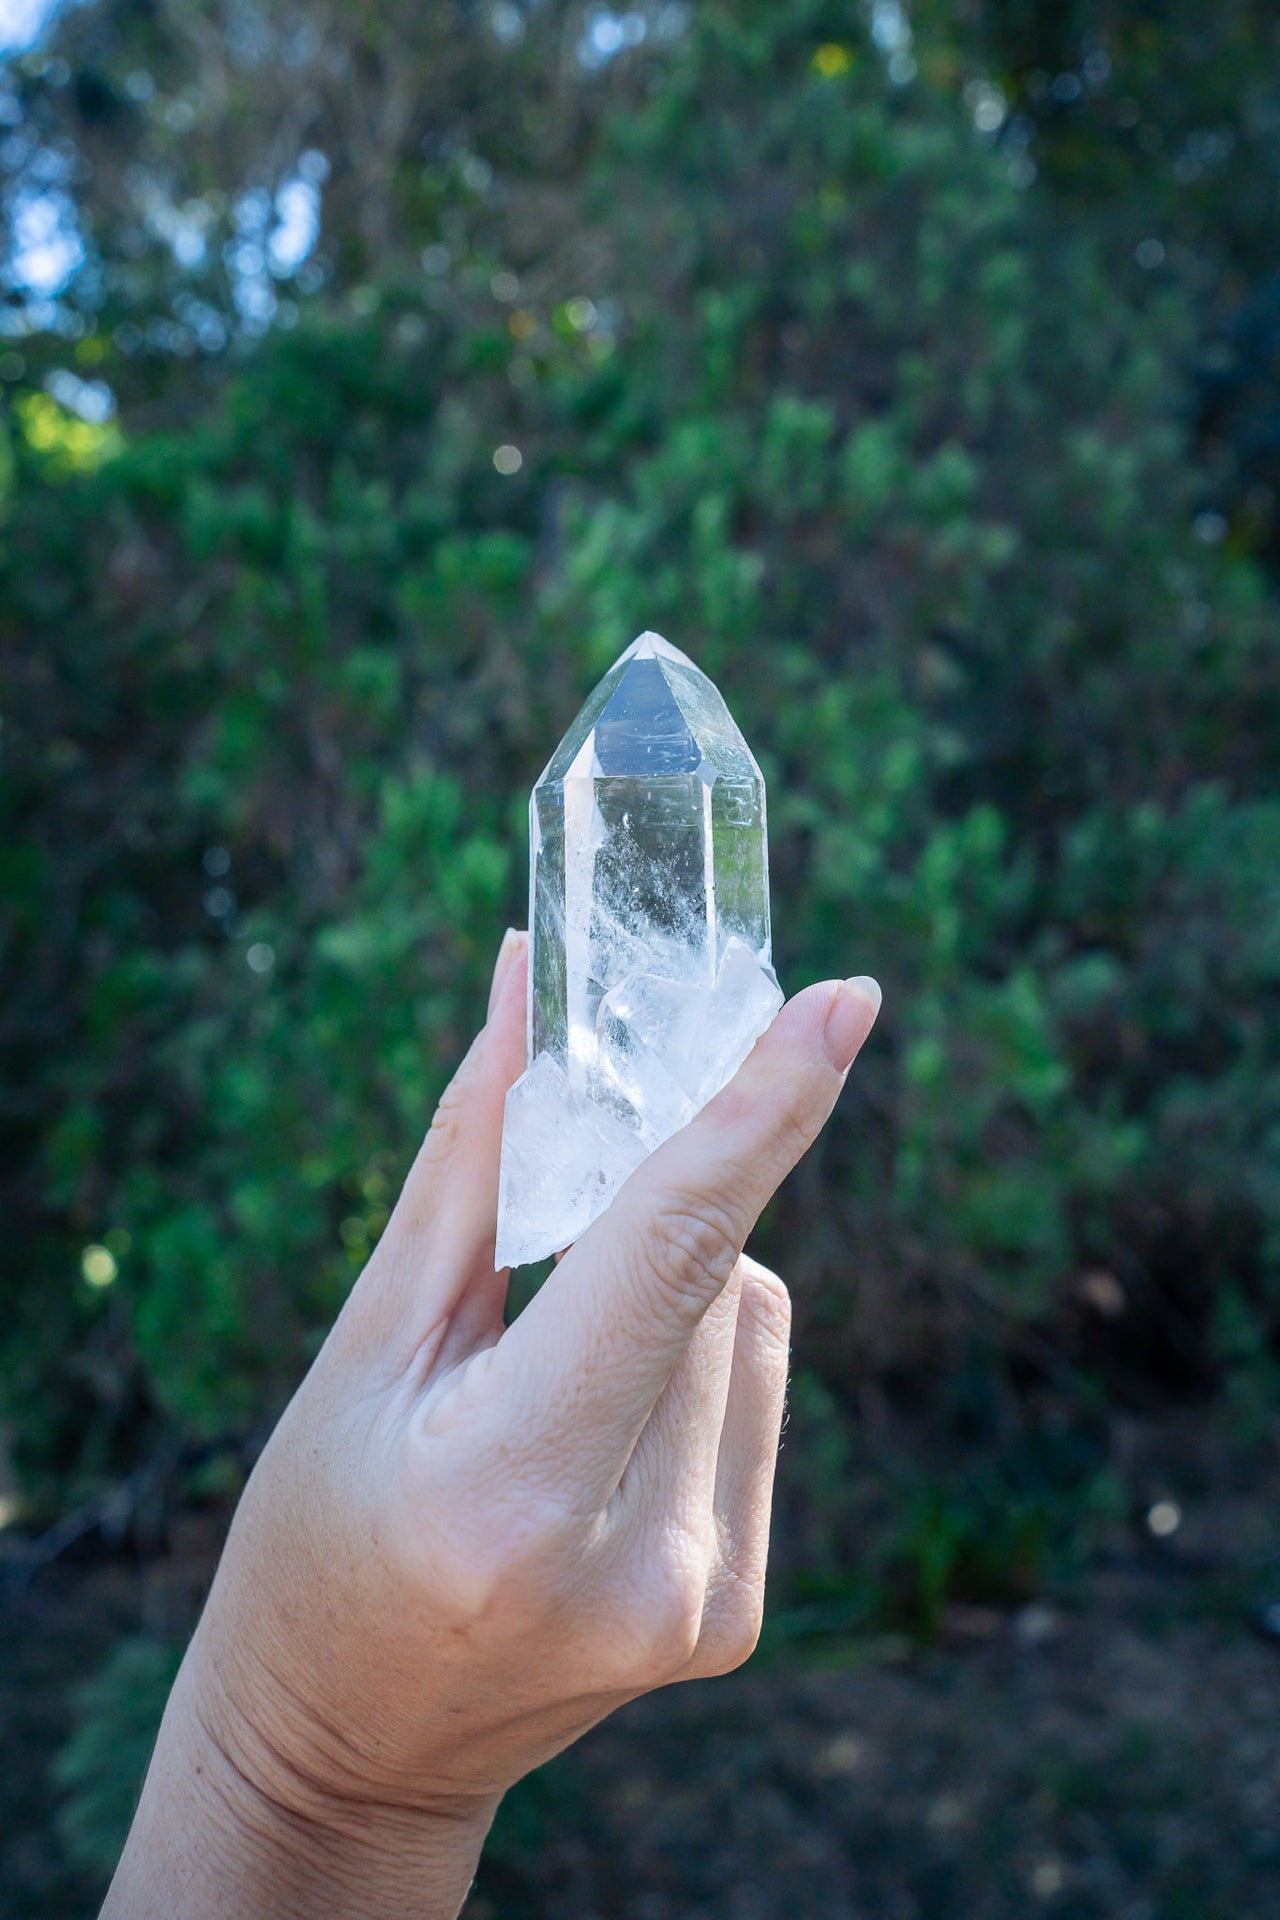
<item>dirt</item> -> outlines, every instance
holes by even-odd
[[[634,1704],[512,1795],[502,1812],[465,1920],[892,1920],[1280,1920],[1280,1652],[1196,1575],[1136,1554],[1130,1565],[1096,1572],[1072,1605],[1037,1603],[1012,1613],[952,1607],[940,1645],[924,1652],[891,1637],[785,1651],[722,1681],[669,1690]],[[102,1888],[66,1864],[57,1836],[48,1761],[68,1733],[68,1691],[122,1631],[172,1631],[207,1575],[213,1541],[197,1523],[169,1554],[144,1567],[121,1559],[50,1568],[6,1609],[0,1701],[1,1920],[89,1920]]]
[[[523,1792],[543,1831],[497,1830],[495,1867],[468,1908],[467,1920],[501,1920],[520,1912],[562,1920],[1004,1920],[1032,1913],[1095,1920],[1273,1920],[1280,1912],[1280,1660],[1272,1647],[1216,1622],[1143,1620],[1152,1598],[1128,1591],[1124,1614],[1106,1594],[1069,1615],[1038,1606],[955,1634],[939,1651],[905,1656],[896,1646],[852,1648],[826,1665],[779,1666],[637,1702]]]

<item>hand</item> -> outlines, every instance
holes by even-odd
[[[510,1328],[503,1327],[507,1274],[492,1271],[504,1092],[524,1066],[525,938],[508,935],[495,975],[488,1021],[443,1100],[381,1241],[251,1476],[167,1712],[133,1832],[103,1914],[117,1920],[454,1916],[501,1793],[629,1696],[681,1678],[725,1672],[751,1653],[761,1621],[770,1499],[785,1388],[789,1309],[783,1284],[741,1252],[763,1205],[824,1124],[879,1004],[873,981],[815,985],[786,1006],[733,1081],[688,1127],[647,1160]]]

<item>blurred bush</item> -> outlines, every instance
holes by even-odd
[[[69,1862],[104,1878],[113,1871],[133,1816],[136,1801],[167,1696],[177,1672],[181,1652],[157,1640],[140,1636],[119,1641],[98,1673],[74,1690],[72,1704],[76,1728],[57,1757],[52,1776],[63,1796],[58,1830]]]
[[[1194,445],[1197,301],[1178,278],[1119,269],[1108,225],[1028,181],[959,95],[960,55],[867,32],[851,8],[801,3],[663,9],[634,56],[605,58],[598,9],[389,11],[380,34],[336,14],[292,80],[283,18],[253,58],[115,6],[67,17],[58,71],[28,65],[17,96],[34,152],[63,139],[92,158],[86,261],[7,377],[11,464],[0,543],[4,740],[5,1119],[10,1236],[3,1299],[3,1393],[29,1486],[55,1496],[134,1457],[158,1426],[210,1433],[258,1424],[282,1402],[376,1238],[442,1081],[469,1038],[504,919],[522,919],[526,788],[591,682],[642,626],[662,629],[719,680],[769,779],[779,970],[786,985],[864,967],[885,983],[885,1015],[835,1124],[768,1217],[760,1244],[797,1285],[802,1355],[838,1402],[875,1377],[979,1444],[1020,1405],[1089,1374],[1128,1396],[1211,1387],[1223,1360],[1270,1345],[1280,1252],[1279,671],[1269,584],[1242,543],[1218,539]],[[910,1608],[928,1622],[984,1524],[942,1525],[925,1494],[899,1534]],[[268,272],[285,187],[302,182],[323,208],[315,254]],[[1032,1586],[1046,1536],[1030,1494],[998,1570],[973,1574],[983,1593]],[[119,407],[108,440],[80,435],[65,373],[110,384]],[[979,1338],[984,1386],[957,1410]],[[1216,1344],[1229,1288],[1233,1346]]]

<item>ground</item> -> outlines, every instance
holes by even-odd
[[[1280,1653],[1194,1554],[1180,1561],[1137,1548],[1094,1569],[1075,1593],[1005,1612],[952,1606],[937,1645],[923,1649],[891,1636],[777,1649],[725,1680],[666,1690],[628,1708],[512,1796],[500,1817],[466,1920],[1015,1920],[1280,1920]],[[103,1553],[49,1568],[6,1605],[1,1681],[0,1920],[89,1920],[101,1886],[66,1866],[56,1831],[48,1761],[67,1733],[69,1685],[97,1665],[118,1632],[171,1633],[190,1612],[216,1550],[217,1524],[198,1515],[175,1528],[167,1551],[144,1562]],[[1205,1517],[1204,1540],[1222,1533],[1222,1513]]]
[[[643,1700],[597,1732],[543,1782],[543,1833],[497,1831],[495,1864],[468,1912],[468,1920],[502,1920],[518,1913],[560,1920],[961,1920],[1006,1920],[1035,1913],[1081,1920],[1273,1920],[1280,1915],[1280,1664],[1272,1647],[1223,1622],[1162,1617],[1163,1602],[1137,1581],[1099,1592],[1070,1614],[1035,1605],[1012,1617],[960,1616],[943,1646],[924,1654],[866,1646],[833,1665],[774,1666]]]

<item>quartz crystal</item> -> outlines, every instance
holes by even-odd
[[[602,1211],[643,1157],[687,1122],[732,1076],[783,1001],[771,964],[764,785],[758,767],[716,687],[686,656],[655,633],[644,633],[626,650],[590,696],[533,789],[530,808],[531,871],[528,1069],[506,1096],[496,1249],[499,1267],[535,1260],[571,1244]]]

